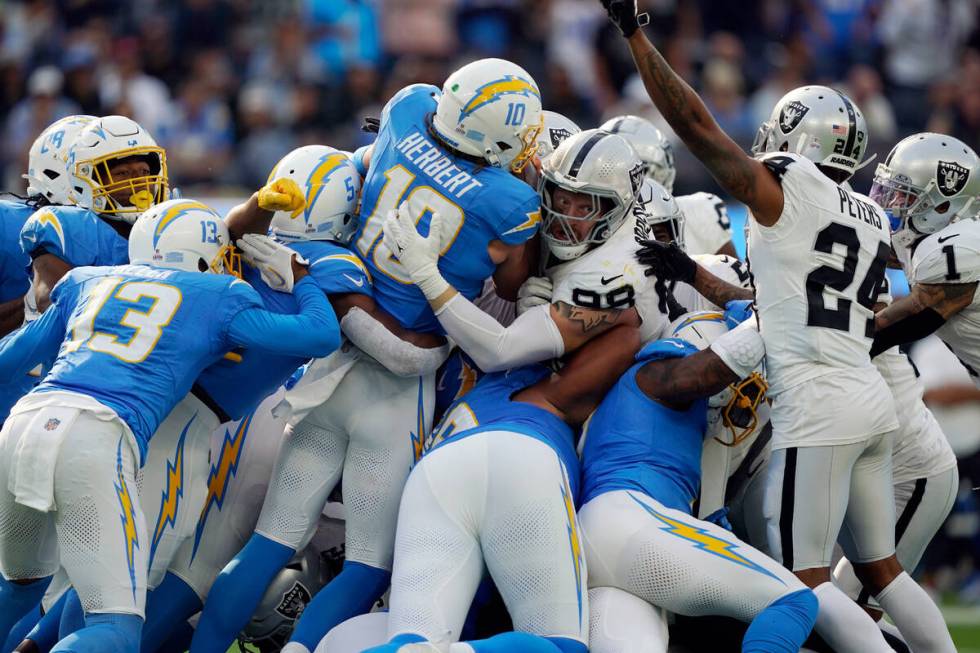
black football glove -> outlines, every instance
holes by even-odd
[[[630,37],[640,26],[648,24],[649,20],[649,16],[647,13],[637,14],[637,0],[601,0],[602,5],[606,10],[610,20],[618,27],[624,37]]]
[[[380,129],[380,119],[376,117],[367,116],[363,118],[363,122],[361,126],[361,130],[368,133],[379,133]]]
[[[674,243],[667,244],[651,239],[639,241],[642,246],[636,253],[637,260],[647,268],[645,272],[646,276],[654,276],[665,281],[678,281],[690,284],[694,281],[697,269],[697,264],[690,256]]]

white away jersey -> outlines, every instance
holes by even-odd
[[[935,475],[956,466],[956,458],[937,421],[922,399],[923,386],[907,356],[899,351],[897,346],[874,357],[874,363],[892,392],[899,424],[898,430],[894,433],[892,459],[894,484]]]
[[[715,254],[724,245],[732,240],[731,227],[725,203],[715,195],[703,192],[690,195],[674,197],[684,216],[684,249],[689,255],[704,254]]]
[[[729,283],[747,289],[751,289],[751,279],[748,268],[745,262],[727,255],[709,254],[711,255],[697,255],[692,257],[697,263],[715,276]],[[681,282],[674,285],[673,292],[676,301],[690,312],[724,310],[724,307],[719,307],[709,301],[697,292],[691,285]]]
[[[909,276],[912,284],[967,284],[980,281],[980,223],[971,219],[951,224],[921,241],[913,251]],[[976,293],[971,303],[947,321],[936,333],[960,360],[969,373],[975,385],[980,389],[980,293]]]
[[[755,285],[761,333],[766,345],[768,378],[772,397],[804,381],[839,370],[867,368],[870,375],[877,376],[868,356],[873,334],[873,306],[884,280],[885,267],[890,251],[889,223],[881,208],[867,197],[841,187],[826,176],[809,160],[797,154],[770,153],[761,160],[780,182],[784,193],[784,207],[778,222],[771,227],[761,226],[754,218],[749,223],[749,261]]]
[[[635,306],[642,320],[641,335],[644,342],[660,338],[669,321],[665,310],[661,310],[654,278],[645,276],[644,269],[634,257],[638,248],[635,218],[632,214],[605,243],[578,258],[547,268],[546,273],[553,283],[552,302],[561,301],[578,306],[595,309],[628,308]]]

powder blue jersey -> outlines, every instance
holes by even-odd
[[[642,365],[653,360],[689,356],[699,350],[680,338],[652,341],[637,354],[638,363],[630,368],[607,395],[589,421],[582,458],[583,482],[583,503],[603,493],[618,490],[639,491],[657,500],[665,506],[690,513],[692,504],[699,492],[702,443],[707,424],[707,399],[696,400],[686,411],[672,410],[646,396],[636,384],[636,374]]]
[[[23,252],[33,258],[45,253],[51,254],[75,267],[125,265],[128,261],[128,241],[115,230],[110,224],[88,209],[74,206],[48,206],[37,210],[26,223],[20,233],[20,244]]]
[[[20,248],[20,233],[24,225],[35,210],[33,206],[20,201],[0,200],[0,303],[9,301],[22,297],[28,290],[30,283],[30,258]]]
[[[12,301],[23,297],[30,289],[30,257],[22,251],[20,244],[20,231],[36,208],[31,205],[20,201],[0,200],[0,303]],[[39,379],[25,374],[14,379],[0,381],[0,424],[6,419],[10,409],[33,385]]]
[[[442,253],[438,267],[448,282],[471,301],[481,293],[484,280],[494,272],[495,265],[487,254],[487,245],[496,239],[508,244],[520,244],[534,235],[540,222],[539,201],[534,189],[505,170],[480,164],[452,154],[433,137],[428,128],[440,91],[435,86],[418,84],[407,87],[395,95],[382,111],[380,128],[362,190],[360,221],[355,246],[374,278],[376,301],[406,328],[418,331],[443,332],[423,295],[382,241],[382,229],[386,213],[406,200],[422,215],[419,221],[420,233],[427,234],[432,211],[441,213],[445,231],[454,235]]]
[[[228,339],[229,322],[241,311],[262,306],[258,294],[247,284],[227,275],[193,273],[142,266],[122,266],[105,268],[84,267],[71,270],[52,291],[52,311],[57,311],[66,331],[55,365],[33,392],[70,391],[88,394],[112,409],[131,427],[144,457],[149,438],[176,403],[186,395],[199,372],[234,346]]]
[[[473,389],[453,404],[433,431],[425,445],[426,451],[439,446],[446,446],[456,440],[487,431],[506,431],[524,434],[543,442],[554,450],[564,465],[570,484],[573,498],[578,496],[579,465],[574,446],[574,433],[570,426],[553,414],[532,404],[511,400],[512,395],[551,375],[550,369],[540,364],[531,364],[508,371],[489,374],[483,377]]]
[[[247,349],[221,360],[205,369],[196,382],[226,414],[230,419],[238,420],[251,411],[265,398],[286,382],[289,378],[308,358],[285,356],[261,350]],[[371,278],[363,263],[347,249],[335,243],[326,241],[300,241],[285,243],[310,262],[309,275],[326,295],[351,293],[371,294]],[[299,307],[294,295],[273,290],[264,282],[256,269],[246,265],[244,272],[245,279],[258,293],[266,309],[274,313],[296,314]]]

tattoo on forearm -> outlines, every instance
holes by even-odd
[[[617,323],[623,311],[618,309],[597,310],[579,307],[568,303],[559,301],[555,303],[558,314],[572,322],[579,323],[582,333],[587,333],[605,327],[611,326]]]
[[[699,266],[695,279],[695,289],[704,297],[717,306],[724,307],[729,301],[738,300],[754,300],[754,294],[752,290],[731,284],[717,277]]]
[[[656,361],[643,366],[638,373],[638,381],[642,390],[655,392],[655,398],[675,403],[685,403],[716,394],[738,378],[718,356],[709,350],[683,358]]]
[[[964,284],[915,284],[908,295],[895,301],[875,316],[875,330],[881,330],[920,312],[928,308],[932,308],[944,318],[948,318],[970,303],[977,289],[977,282]]]
[[[638,69],[654,104],[696,157],[703,162],[720,184],[744,202],[751,202],[755,192],[755,171],[751,165],[751,160],[728,138],[718,138],[720,130],[701,99],[686,82],[673,71],[658,51],[650,45],[635,54]]]

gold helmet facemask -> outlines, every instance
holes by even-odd
[[[219,274],[229,274],[239,279],[243,279],[242,256],[234,246],[230,245],[223,245],[216,256],[211,262],[209,267],[212,272]]]
[[[538,123],[527,127],[521,137],[524,146],[522,150],[514,159],[510,164],[510,171],[516,174],[521,174],[528,163],[532,161],[538,150],[538,138],[544,126],[543,117]]]
[[[727,442],[716,436],[716,440],[726,446],[733,447],[740,443],[752,434],[758,426],[758,406],[765,400],[768,384],[759,372],[754,372],[747,377],[729,386],[732,395],[727,404],[721,408],[721,416],[723,425],[728,429],[732,437],[731,441]]]
[[[141,213],[153,206],[168,199],[169,191],[166,157],[164,149],[156,146],[144,146],[113,152],[103,157],[80,161],[75,164],[76,176],[84,180],[91,186],[93,206],[98,213],[107,215]],[[118,180],[113,179],[111,168],[121,160],[134,157],[143,158],[150,164],[150,174]],[[126,195],[124,200],[118,199],[114,196],[122,193]]]

